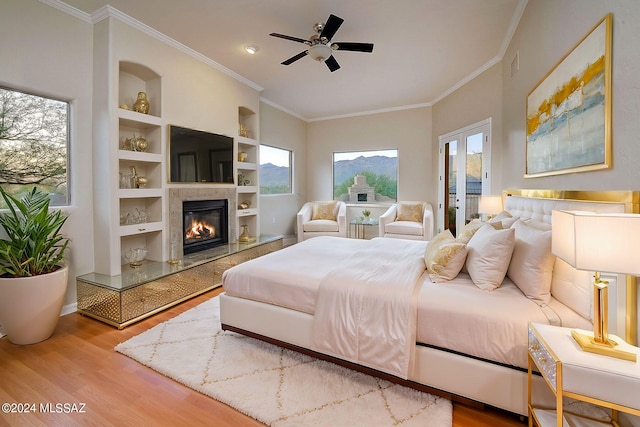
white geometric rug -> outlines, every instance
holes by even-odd
[[[404,426],[452,427],[452,406],[449,400],[401,386],[324,361],[231,332],[221,331],[219,319],[219,298],[215,297],[184,313],[116,346],[115,350],[189,387],[224,403],[270,426],[364,426],[373,427]]]

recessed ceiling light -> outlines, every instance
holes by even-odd
[[[248,53],[253,55],[259,51],[259,47],[255,45],[246,45],[244,48],[244,50]]]

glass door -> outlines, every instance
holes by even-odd
[[[490,125],[490,119],[456,131],[449,134],[440,136],[439,162],[440,166],[439,182],[438,231],[449,229],[455,237],[458,230],[462,229],[465,224],[478,217],[478,203],[482,194],[489,194]]]

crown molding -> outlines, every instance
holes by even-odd
[[[68,14],[81,20],[88,23],[92,23],[91,15],[85,12],[79,10],[59,0],[40,0],[40,2]]]
[[[82,20],[89,23],[94,24],[108,18],[114,18],[188,55],[220,71],[259,92],[263,91],[263,87],[200,53],[173,39],[145,24],[108,5],[104,6],[90,15],[66,4],[59,0],[40,0],[41,2]]]

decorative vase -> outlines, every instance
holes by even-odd
[[[54,331],[61,313],[67,286],[67,282],[69,267],[66,265],[51,273],[27,277],[13,278],[0,278],[0,323],[7,334],[11,342],[19,345],[32,344],[43,341],[50,337]]]
[[[244,243],[248,243],[256,241],[255,237],[251,236],[248,231],[248,225],[242,225],[242,232],[238,239],[239,242]]]
[[[238,160],[239,162],[243,162],[247,159],[248,153],[244,152],[238,152]]]
[[[138,95],[136,100],[134,103],[133,108],[134,106],[134,111],[145,114],[148,114],[150,106],[147,96],[145,92],[138,92]]]

